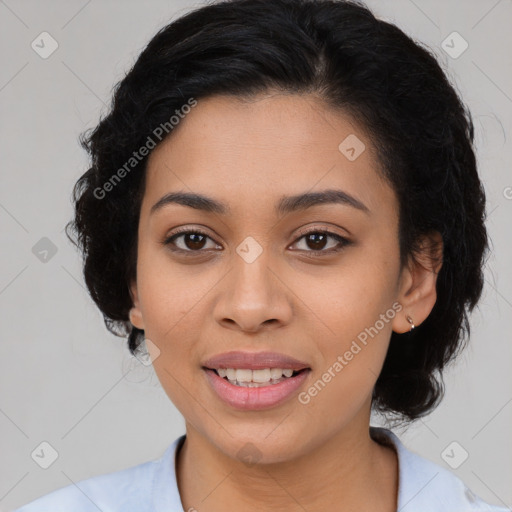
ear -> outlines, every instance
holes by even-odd
[[[414,257],[410,256],[407,266],[402,269],[400,280],[398,301],[403,307],[402,313],[393,319],[392,327],[394,332],[403,333],[411,330],[411,325],[407,320],[407,316],[411,317],[415,327],[421,324],[429,315],[435,304],[437,297],[436,287],[437,277],[443,262],[443,242],[441,234],[436,231],[431,231],[420,239],[418,247],[414,252]]]
[[[144,323],[141,309],[140,307],[139,296],[137,288],[136,280],[133,280],[130,286],[130,291],[132,299],[133,306],[130,310],[129,315],[130,321],[134,327],[139,329],[144,330]]]

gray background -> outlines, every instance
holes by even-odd
[[[72,214],[70,196],[73,183],[87,168],[86,156],[76,140],[81,131],[95,125],[108,104],[113,86],[122,76],[157,29],[199,3],[172,1],[24,1],[0,0],[0,75],[1,163],[0,218],[2,245],[0,256],[0,309],[2,317],[2,338],[0,346],[0,510],[10,510],[45,493],[93,475],[119,470],[158,457],[184,429],[184,422],[159,385],[153,371],[130,356],[123,339],[109,334],[83,285],[79,256],[62,231]],[[468,350],[446,374],[447,396],[436,411],[405,432],[395,431],[409,448],[456,473],[475,492],[491,503],[512,506],[512,377],[511,373],[512,251],[510,228],[512,217],[511,133],[512,75],[510,54],[512,10],[511,0],[452,1],[398,0],[368,3],[380,17],[396,22],[407,34],[431,46],[474,114],[480,171],[488,196],[488,223],[493,252],[487,265],[485,290],[479,309],[471,316],[472,339]],[[49,32],[60,46],[45,60],[30,46],[43,30]],[[58,452],[58,459],[44,470],[30,456],[45,440]],[[470,46],[455,59],[442,49],[443,39],[456,30]],[[465,449],[470,456],[455,470],[441,456],[453,441],[458,442],[447,450],[453,460],[460,463]],[[43,263],[32,250],[49,244],[45,237],[56,247]],[[461,40],[448,41],[458,52]]]

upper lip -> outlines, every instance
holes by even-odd
[[[203,366],[210,369],[228,368],[239,369],[250,369],[255,370],[269,368],[292,369],[296,371],[309,368],[308,364],[286,355],[274,352],[254,352],[233,351],[213,356],[204,362]]]

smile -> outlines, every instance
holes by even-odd
[[[234,408],[244,410],[260,410],[278,406],[287,401],[299,391],[311,370],[305,369],[296,371],[289,369],[281,369],[277,368],[256,370],[242,369],[215,369],[203,368],[211,388],[217,397],[223,402]],[[272,370],[276,377],[280,371],[280,378],[272,379]],[[263,378],[268,379],[262,382],[256,381]],[[223,377],[219,376],[223,372],[227,374]],[[227,375],[235,378],[230,380]],[[242,381],[239,380],[239,371]]]
[[[220,377],[224,378],[231,384],[244,387],[261,387],[269,385],[274,385],[279,383],[286,379],[298,374],[299,372],[290,369],[274,368],[270,368],[254,370],[248,369],[219,368],[214,370]]]

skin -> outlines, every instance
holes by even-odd
[[[150,351],[155,371],[167,395],[185,418],[187,438],[177,458],[177,479],[184,510],[210,511],[233,510],[269,511],[395,511],[397,506],[398,466],[395,451],[376,443],[369,435],[371,394],[384,361],[392,331],[402,333],[411,330],[405,315],[410,315],[417,327],[428,316],[436,301],[435,283],[439,268],[429,264],[428,254],[400,269],[398,238],[398,200],[392,188],[382,179],[372,145],[362,126],[342,112],[332,110],[315,96],[272,92],[245,99],[219,95],[201,100],[149,157],[139,225],[137,279],[130,285],[134,305],[129,318],[154,344]],[[308,405],[299,402],[296,395],[279,406],[260,411],[239,411],[222,402],[211,388],[201,367],[210,356],[233,350],[281,352],[308,363],[312,370],[300,391],[308,390],[366,328],[373,325],[396,302],[403,307]],[[273,207],[282,196],[332,188],[347,192],[368,206],[369,214],[345,204],[326,204],[278,217]],[[150,216],[150,208],[166,193],[176,191],[202,193],[228,204],[232,212],[223,216],[172,203]],[[340,245],[331,237],[323,246],[298,232],[306,227],[315,233],[326,229],[353,242],[336,253],[315,258],[310,256]],[[161,242],[178,227],[200,228],[209,235],[202,245],[184,235],[174,243],[189,253],[177,254]],[[357,159],[351,162],[337,148],[349,134],[355,134],[367,147]],[[254,238],[264,251],[253,263],[247,263],[235,250],[248,235]],[[248,465],[236,454],[249,442],[257,447],[259,461]]]

